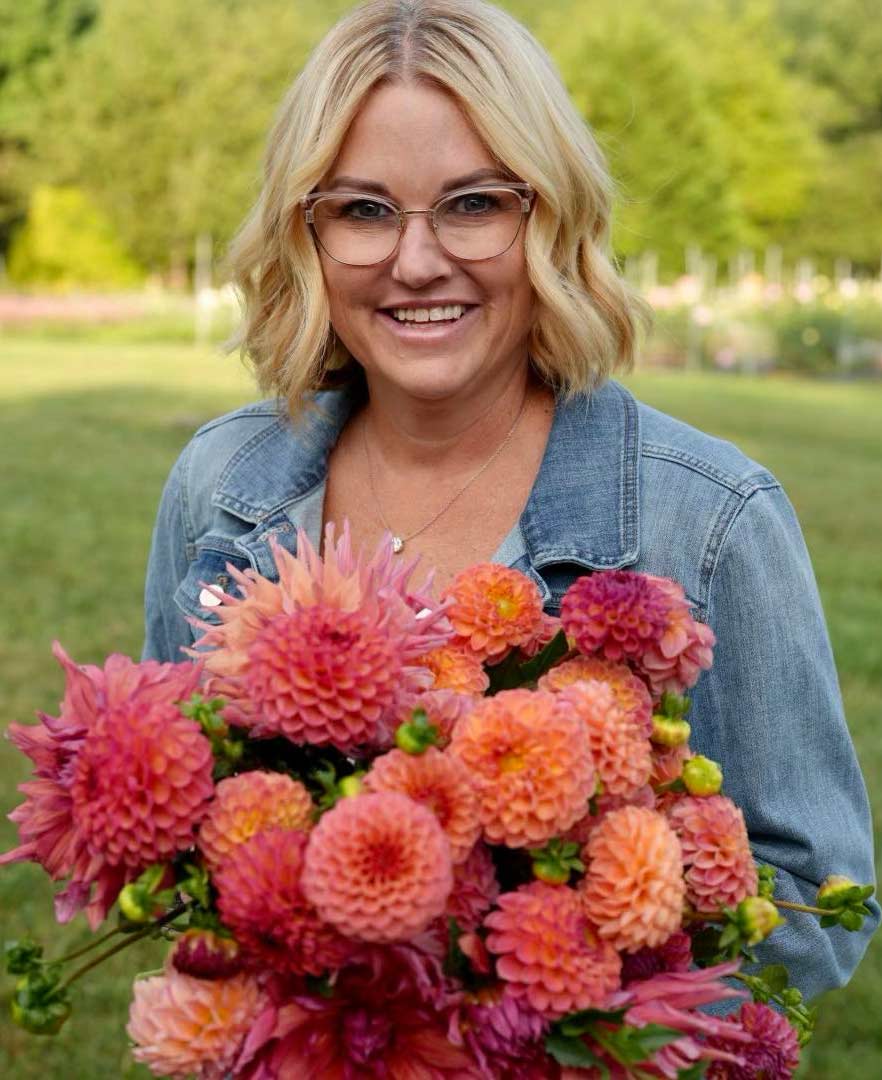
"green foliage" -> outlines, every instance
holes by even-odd
[[[57,188],[39,185],[32,194],[26,222],[13,239],[9,255],[8,269],[11,280],[19,284],[56,286],[83,285],[99,286],[136,284],[142,277],[140,270],[122,249],[108,220],[80,189],[74,188]]]

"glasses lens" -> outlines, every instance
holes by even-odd
[[[383,202],[361,196],[342,195],[325,197],[315,203],[313,209],[315,231],[322,248],[335,260],[351,265],[369,265],[383,261],[390,256],[395,247],[399,232],[399,218],[394,208]]]
[[[519,231],[523,215],[521,198],[516,192],[505,189],[480,189],[455,194],[442,201],[436,209],[437,238],[452,256],[468,260],[488,259],[503,253],[511,247]]]

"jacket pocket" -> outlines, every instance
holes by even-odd
[[[238,595],[238,588],[228,568],[228,563],[242,571],[249,566],[248,560],[240,553],[235,554],[225,549],[225,541],[218,541],[218,547],[201,546],[186,575],[179,585],[174,596],[175,603],[185,616],[216,624],[220,621],[215,611],[220,603],[207,586],[216,586],[233,595]]]

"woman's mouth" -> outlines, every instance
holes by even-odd
[[[460,334],[472,321],[478,305],[451,304],[413,308],[386,308],[378,310],[385,324],[398,339],[414,341],[435,341]]]

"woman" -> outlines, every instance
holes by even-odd
[[[320,44],[284,102],[269,143],[263,192],[233,247],[234,275],[247,303],[241,342],[274,400],[246,407],[201,428],[172,470],[160,508],[148,573],[146,656],[172,660],[193,640],[187,616],[201,616],[214,599],[204,583],[227,584],[227,562],[273,576],[270,536],[293,546],[297,526],[318,542],[323,522],[349,519],[356,540],[370,548],[389,529],[397,547],[437,567],[441,586],[467,565],[488,559],[516,566],[536,580],[552,613],[573,578],[590,570],[628,567],[676,578],[718,635],[717,660],[694,691],[693,747],[722,763],[728,792],[743,808],[757,857],[778,867],[778,894],[811,903],[820,879],[833,870],[865,882],[874,876],[866,794],[841,711],[835,671],[812,572],[793,511],[775,478],[735,449],[640,404],[607,376],[630,363],[643,310],[609,262],[608,239],[611,185],[600,153],[540,47],[514,19],[478,0],[380,0],[351,12]],[[796,916],[775,936],[762,959],[783,961],[807,995],[844,982],[863,953],[869,933],[820,930],[813,919]]]

